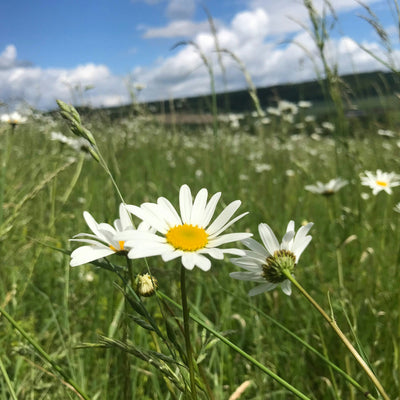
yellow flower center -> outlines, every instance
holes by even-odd
[[[112,245],[109,246],[111,250],[115,251],[116,252],[121,252],[125,251],[124,248],[124,243],[126,242],[122,241],[117,242],[119,243],[119,248],[116,248]]]
[[[208,235],[203,228],[190,224],[186,224],[181,225],[177,225],[169,230],[166,235],[167,242],[171,244],[174,248],[179,249],[185,251],[195,251],[205,247],[208,242]]]
[[[376,180],[376,183],[377,185],[385,187],[388,186],[388,183],[384,181],[382,181]]]

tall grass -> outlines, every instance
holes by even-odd
[[[393,125],[385,126],[372,114],[364,124],[354,123],[350,134],[340,136],[324,131],[318,120],[302,131],[281,117],[265,127],[267,135],[249,135],[253,127],[243,124],[236,130],[220,122],[216,136],[216,115],[213,125],[197,128],[174,125],[173,132],[144,112],[111,120],[101,110],[84,119],[70,113],[73,131],[90,142],[83,151],[50,139],[55,130],[71,137],[70,129],[61,118],[42,115],[10,131],[1,128],[0,154],[5,155],[1,162],[0,191],[0,308],[0,399],[172,399],[189,398],[198,387],[198,399],[260,399],[285,400],[289,398],[334,399],[380,398],[371,381],[329,326],[337,324],[387,391],[389,399],[399,399],[400,329],[400,226],[400,216],[393,208],[400,200],[400,188],[393,188],[393,194],[380,193],[376,196],[360,184],[359,174],[367,170],[400,171],[400,136]],[[214,262],[211,271],[185,271],[188,307],[182,318],[180,296],[183,285],[179,275],[180,261],[162,262],[160,258],[133,261],[132,266],[117,268],[119,257],[70,269],[70,252],[76,246],[68,239],[87,228],[81,215],[86,209],[99,221],[113,223],[121,201],[136,205],[165,196],[177,205],[178,188],[185,182],[195,191],[205,186],[211,193],[222,192],[223,206],[238,198],[249,215],[235,223],[238,231],[252,231],[258,241],[257,225],[266,221],[280,237],[291,218],[299,226],[307,221],[313,221],[312,240],[295,271],[297,281],[329,315],[325,321],[310,307],[298,291],[287,297],[279,289],[249,299],[247,294],[253,283],[233,280],[228,274],[238,269],[227,259]],[[150,271],[159,284],[160,296],[139,299],[127,274],[129,268],[136,274]],[[328,197],[306,191],[304,186],[337,177],[337,170],[350,184]],[[306,1],[315,34],[326,31],[322,19],[317,18],[312,3]],[[330,115],[341,121],[336,129],[351,123],[337,106]],[[377,135],[377,127],[391,129],[393,137]],[[201,56],[213,82],[214,75],[206,55]],[[385,110],[384,122],[397,120]],[[193,370],[187,369],[189,355],[193,356]],[[279,380],[290,382],[300,395]]]
[[[329,310],[328,293],[335,317],[350,339],[354,335],[392,399],[398,394],[398,310],[400,294],[398,289],[399,217],[392,208],[399,200],[399,194],[373,196],[360,186],[358,173],[366,169],[399,170],[397,141],[376,135],[373,120],[368,133],[361,131],[358,139],[347,138],[349,153],[339,154],[345,176],[352,183],[329,199],[304,191],[304,185],[335,176],[334,143],[331,137],[321,137],[319,141],[306,136],[293,136],[282,142],[277,130],[265,139],[223,129],[217,142],[207,129],[191,133],[169,134],[165,127],[152,121],[122,120],[108,123],[99,115],[90,122],[98,144],[127,202],[134,204],[154,200],[160,195],[176,200],[177,188],[185,182],[195,189],[205,187],[211,192],[222,191],[225,203],[239,198],[250,215],[238,223],[238,229],[255,231],[258,222],[266,222],[279,232],[291,217],[299,224],[306,219],[315,223],[312,242],[295,275],[320,303]],[[114,339],[121,339],[121,326],[116,322],[122,295],[114,286],[114,278],[107,271],[89,266],[69,269],[69,256],[50,248],[71,249],[68,238],[86,230],[81,212],[88,210],[99,220],[111,222],[115,217],[120,199],[107,175],[91,157],[85,160],[79,177],[65,202],[65,188],[69,186],[77,174],[73,164],[56,174],[57,185],[41,185],[49,174],[61,168],[74,152],[47,138],[55,123],[32,123],[18,127],[16,134],[24,138],[25,147],[14,145],[6,172],[5,218],[11,215],[14,204],[29,195],[28,180],[32,187],[44,187],[23,204],[13,225],[1,242],[1,281],[2,305],[42,346],[92,398],[120,399],[124,371],[119,366],[120,354],[117,350],[77,348],[81,343],[97,343],[99,335],[108,335],[112,330]],[[290,299],[277,291],[249,299],[246,295],[252,284],[231,280],[227,274],[236,268],[227,261],[214,264],[209,274],[196,270],[187,274],[191,308],[208,319],[213,326],[251,355],[313,398],[357,398],[344,379],[334,373],[314,355],[263,317],[260,311],[277,320],[354,376],[364,386],[369,387],[368,380],[323,323],[295,292]],[[252,381],[243,398],[287,399],[288,394],[272,380],[217,342],[203,328],[192,325],[196,351],[205,350],[201,363],[215,399],[226,398],[246,380]],[[2,319],[2,361],[17,398],[74,398],[72,392],[51,372],[46,371],[30,346]],[[141,398],[172,398],[156,371],[145,362],[130,358],[132,395]],[[162,265],[159,259],[149,259],[150,270],[157,278],[161,289],[174,299],[178,294],[177,262]],[[129,341],[140,347],[152,346],[150,337],[133,323],[130,327]],[[256,173],[256,165],[268,163],[272,169]],[[145,264],[138,262],[134,264],[135,272],[145,272]],[[1,398],[8,398],[10,392],[5,384],[2,388]],[[145,304],[151,310],[156,310],[152,297]],[[341,285],[337,276],[339,262],[342,270]],[[361,193],[370,194],[367,200],[361,199]],[[112,167],[114,157],[118,162],[118,169]],[[66,126],[56,121],[60,130],[65,130]]]

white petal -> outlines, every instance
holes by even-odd
[[[88,226],[92,231],[95,235],[98,235],[98,229],[97,227],[98,225],[96,221],[89,212],[85,211],[83,212],[83,216]]]
[[[267,224],[263,223],[259,224],[259,233],[263,243],[269,254],[269,255],[273,255],[275,251],[280,249],[280,246],[278,240],[277,240],[275,235],[271,229]]]
[[[125,230],[134,228],[131,218],[127,210],[125,205],[122,202],[119,207],[120,222],[121,228],[120,230]]]
[[[211,261],[206,257],[202,255],[197,253],[193,253],[194,257],[194,261],[195,265],[201,269],[201,270],[206,271],[210,270],[211,266]]]
[[[266,258],[270,255],[267,251],[264,246],[263,246],[258,242],[252,238],[247,238],[249,239],[244,239],[242,242],[244,245],[254,252],[259,254],[261,258],[265,259]]]
[[[173,227],[177,225],[181,225],[182,223],[181,219],[173,206],[168,199],[164,198],[165,197],[162,197],[158,198],[157,202],[159,206],[163,211],[163,215],[169,227]]]
[[[260,275],[253,272],[247,272],[240,271],[236,272],[233,272],[229,274],[230,277],[238,280],[251,281],[259,283],[264,283],[266,282],[265,278],[261,277]]]
[[[148,257],[160,255],[164,253],[167,249],[166,250],[164,246],[154,246],[156,247],[152,247],[132,248],[128,253],[128,258],[133,259],[143,258]]]
[[[185,268],[189,270],[191,270],[194,268],[195,264],[195,260],[194,253],[189,252],[185,252],[182,256],[182,263]]]
[[[163,237],[149,231],[129,230],[122,232],[117,232],[114,237],[115,240],[119,241],[124,240],[124,241],[141,242],[149,242],[153,241],[157,243],[165,243],[166,239]]]
[[[207,189],[203,188],[198,192],[198,193],[193,203],[193,205],[191,213],[190,223],[195,226],[196,225],[201,226],[199,227],[204,227],[203,222],[205,211],[205,209],[207,201],[208,193]]]
[[[88,263],[95,260],[108,256],[115,252],[109,248],[102,247],[88,246],[81,246],[73,251],[71,254],[71,258],[70,265],[72,267]]]
[[[92,245],[96,247],[103,248],[110,248],[107,245],[99,241],[97,237],[97,236],[94,237],[98,240],[87,239],[86,238],[80,239],[70,239],[70,241],[77,242],[86,243]]]
[[[241,202],[240,200],[236,200],[229,204],[214,221],[206,230],[207,234],[212,235],[219,230],[229,221],[232,216],[240,206]]]
[[[242,233],[233,233],[225,234],[209,241],[206,247],[210,248],[211,247],[216,247],[221,245],[227,243],[235,241],[240,241],[247,238],[251,236],[253,234],[244,232]]]
[[[293,231],[295,231],[295,224],[293,220],[292,220],[288,223],[287,227],[286,232]]]
[[[181,250],[173,250],[169,252],[167,252],[162,254],[162,258],[164,262],[167,262],[179,257],[183,255],[183,251]]]
[[[189,188],[186,184],[181,186],[179,196],[180,211],[182,222],[190,224],[190,220],[192,208],[192,200],[190,188]]]
[[[205,209],[203,220],[203,228],[207,227],[213,216],[215,211],[216,206],[221,196],[221,192],[218,192],[212,196]]]
[[[153,203],[142,203],[141,207],[133,206],[127,206],[128,211],[135,215],[139,218],[146,222],[151,226],[158,230],[160,232],[165,234],[169,228],[162,216],[156,215],[153,212],[152,206],[149,206],[149,204],[155,204]]]
[[[296,234],[295,238],[295,242],[298,240],[300,240],[307,235],[307,234],[313,225],[313,223],[309,223],[305,226],[300,227],[300,228]]]
[[[258,263],[242,259],[243,258],[238,258],[240,259],[231,259],[231,262],[235,265],[240,267],[246,270],[253,272],[257,272],[261,274],[262,270],[262,268]]]
[[[248,212],[244,212],[246,213],[241,214],[228,222],[228,223],[224,225],[218,230],[211,235],[209,236],[215,237],[219,235],[224,231],[230,226],[238,220],[242,218],[244,216],[248,214]]]
[[[291,287],[291,283],[288,279],[284,281],[280,284],[282,290],[286,295],[290,296],[292,292]]]
[[[250,296],[254,296],[264,292],[270,291],[274,289],[274,288],[278,285],[270,282],[263,284],[256,287],[250,290],[248,294]]]
[[[215,259],[222,260],[224,257],[224,253],[221,249],[217,248],[204,248],[200,250],[199,249],[198,253],[203,254],[207,254],[214,258]]]
[[[243,259],[247,259],[257,263],[260,265],[261,265],[265,264],[266,260],[269,256],[267,252],[265,251],[267,254],[267,256],[262,256],[258,253],[248,250],[246,250],[245,253],[245,257],[243,257]]]
[[[292,251],[295,255],[296,259],[296,263],[298,262],[300,257],[302,253],[308,245],[312,239],[312,237],[310,236],[305,236],[307,237],[303,238],[301,242],[298,242],[296,241],[295,245],[292,250]]]
[[[224,254],[227,254],[241,256],[245,256],[245,254],[246,254],[244,250],[235,248],[225,248],[221,249]]]
[[[295,232],[293,231],[287,231],[284,236],[280,247],[282,248],[280,249],[291,250],[294,236],[295,236]]]

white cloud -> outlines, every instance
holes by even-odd
[[[195,0],[169,0],[166,11],[167,16],[171,19],[183,20],[192,18],[194,14],[195,10]]]
[[[16,49],[14,45],[8,45],[0,55],[0,69],[6,69],[10,68],[14,66],[16,61],[17,53]]]
[[[199,23],[193,22],[189,20],[176,20],[178,21],[173,21],[164,27],[158,28],[148,28],[143,35],[143,38],[181,38],[183,37],[190,38],[199,33],[208,29],[209,29],[209,24],[205,21]]]
[[[96,106],[118,105],[128,101],[129,96],[123,79],[111,74],[107,67],[102,65],[87,64],[71,69],[56,69],[52,68],[46,69],[30,66],[15,66],[14,68],[0,69],[0,100],[12,106],[22,102],[40,109],[49,109],[56,108],[55,100],[60,99],[64,101],[75,101]],[[94,87],[85,93],[85,87]],[[18,64],[17,59],[14,64]]]

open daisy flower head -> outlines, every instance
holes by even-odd
[[[82,233],[75,235],[71,241],[84,243],[86,244],[72,251],[70,264],[72,267],[84,264],[114,254],[126,255],[129,249],[125,245],[124,241],[116,240],[115,237],[116,233],[135,229],[132,223],[130,216],[125,207],[122,203],[119,208],[119,212],[120,218],[115,220],[113,226],[106,223],[97,223],[90,213],[86,211],[83,214],[85,221],[93,233],[94,234]],[[137,228],[146,230],[145,226],[140,226]]]
[[[244,255],[244,251],[236,248],[219,248],[224,244],[242,240],[251,236],[251,232],[221,234],[235,222],[247,214],[247,212],[239,215],[231,219],[241,204],[240,200],[233,201],[222,211],[214,221],[210,223],[221,195],[220,191],[215,194],[207,201],[208,191],[204,188],[199,191],[193,201],[190,189],[186,184],[181,186],[179,196],[180,215],[168,199],[162,197],[158,198],[157,203],[143,203],[140,207],[127,204],[127,210],[154,228],[156,232],[149,232],[129,231],[118,234],[118,239],[126,241],[126,245],[131,247],[128,253],[128,258],[135,259],[159,255],[166,262],[180,257],[182,264],[186,269],[191,270],[196,266],[205,271],[211,269],[211,262],[207,256],[217,259],[223,259],[224,254]]]
[[[400,175],[393,172],[382,172],[379,168],[375,174],[370,171],[366,171],[360,175],[362,185],[370,187],[372,190],[373,195],[377,195],[379,192],[384,191],[389,194],[392,194],[392,188],[400,185]]]
[[[337,192],[343,187],[348,184],[348,181],[341,178],[335,178],[326,183],[322,183],[318,181],[315,185],[307,185],[306,184],[305,189],[313,193],[320,194],[325,196],[329,196]]]
[[[16,111],[10,114],[4,114],[0,116],[0,120],[13,126],[17,126],[16,125],[25,123],[27,120],[27,118]]]
[[[301,255],[310,242],[312,238],[308,233],[314,223],[310,223],[301,227],[295,233],[295,228],[294,221],[290,221],[288,225],[284,236],[280,244],[275,235],[271,229],[267,224],[263,223],[259,224],[259,232],[263,245],[251,238],[243,240],[243,243],[250,249],[245,251],[246,254],[242,257],[230,260],[236,265],[247,271],[233,272],[229,276],[235,279],[260,283],[259,285],[249,291],[249,296],[252,296],[275,289],[278,285],[286,295],[291,295],[291,283],[283,271],[290,273],[292,275]]]

